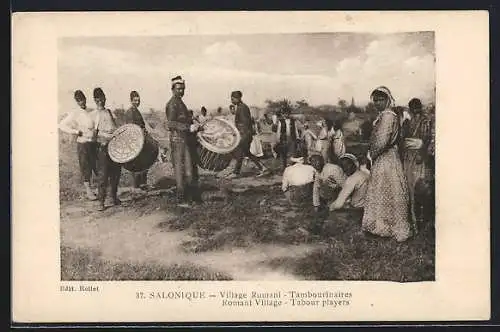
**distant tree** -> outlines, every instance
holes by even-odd
[[[338,105],[343,111],[347,106],[347,101],[343,99],[340,99],[337,104],[338,104]]]
[[[369,113],[377,111],[376,110],[376,109],[373,103],[373,102],[370,101],[365,108],[365,112]]]
[[[302,100],[296,101],[297,106],[298,108],[303,107],[307,107],[309,106],[308,102],[303,99]]]

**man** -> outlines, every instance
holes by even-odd
[[[340,162],[347,177],[342,185],[342,189],[335,200],[330,206],[330,211],[332,211],[344,208],[355,208],[360,209],[364,207],[367,186],[368,180],[370,176],[370,172],[367,167],[366,159],[363,159],[361,166],[356,157],[352,154],[346,153],[341,157]]]
[[[299,135],[298,130],[295,119],[291,118],[291,111],[288,107],[282,110],[283,117],[278,121],[277,130],[277,139],[279,143],[279,149],[282,160],[282,168],[283,172],[287,166],[288,160],[288,156],[294,154],[297,147],[297,140],[300,136]]]
[[[80,109],[71,112],[60,122],[59,126],[60,130],[68,134],[77,136],[76,140],[77,144],[77,153],[80,170],[84,185],[87,197],[90,200],[95,200],[97,199],[96,195],[92,192],[90,185],[92,175],[92,171],[97,177],[97,169],[96,165],[97,153],[97,148],[96,139],[94,135],[95,116],[96,112],[92,109],[87,107],[86,102],[86,98],[84,94],[81,90],[76,90],[74,93],[74,98]]]
[[[260,172],[257,176],[259,177],[267,174],[268,170],[257,157],[249,153],[254,131],[252,119],[249,107],[244,103],[242,101],[242,95],[241,91],[233,91],[231,94],[231,101],[235,108],[235,124],[240,134],[241,139],[238,147],[236,150],[236,164],[232,174],[228,177],[234,178],[240,175],[243,160],[246,156],[257,166]]]
[[[110,159],[108,152],[108,144],[113,136],[113,134],[117,127],[111,111],[105,107],[106,99],[104,92],[101,88],[95,88],[93,94],[97,108],[95,128],[98,145],[97,150],[97,164],[99,177],[98,184],[98,198],[99,202],[98,211],[104,211],[108,184],[110,185],[111,193],[111,197],[114,205],[120,205],[121,203],[117,195],[118,186],[121,174],[121,166]]]
[[[304,125],[304,131],[303,131],[301,139],[304,141],[306,149],[307,149],[307,156],[311,156],[313,153],[315,149],[314,148],[316,140],[318,139],[316,134],[310,129],[308,124],[306,122]]]
[[[236,109],[234,104],[231,104],[229,107],[230,114],[227,116],[227,120],[229,120],[233,125],[235,122],[235,117]]]
[[[433,157],[431,153],[430,154],[433,128],[433,124],[429,116],[424,113],[421,101],[416,98],[412,98],[408,104],[410,116],[407,127],[407,132],[404,141],[405,148],[403,154],[403,164],[405,173],[409,188],[411,209],[411,218],[416,229],[416,223],[423,220],[423,211],[430,209],[422,204],[415,204],[426,200],[420,197],[421,193],[416,191],[416,187],[422,187],[418,183],[434,177],[433,162]],[[427,201],[431,203],[430,197]],[[420,198],[416,200],[416,196]]]
[[[140,97],[138,91],[131,91],[130,96],[131,106],[125,113],[125,122],[128,124],[134,124],[139,126],[143,129],[145,133],[152,130],[150,126],[145,122],[142,115],[138,108],[140,105]],[[148,170],[141,172],[133,172],[133,178],[134,188],[143,190],[147,188],[147,178]]]
[[[176,76],[171,81],[172,96],[166,106],[166,111],[167,127],[170,132],[171,158],[174,166],[177,194],[178,205],[181,207],[189,207],[191,201],[197,203],[201,203],[201,196],[198,185],[198,158],[196,148],[196,132],[201,128],[198,124],[194,124],[192,116],[188,110],[182,99],[185,92],[185,82],[181,76]]]
[[[282,191],[284,192],[287,199],[292,206],[300,206],[312,204],[312,205],[317,212],[320,207],[320,178],[319,169],[314,167],[313,165],[317,165],[313,155],[311,162],[312,165],[308,165],[304,163],[304,153],[297,150],[291,160],[294,164],[287,167],[284,171],[282,179]]]

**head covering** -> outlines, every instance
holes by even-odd
[[[74,93],[74,99],[77,101],[81,101],[86,100],[86,98],[84,94],[81,90],[76,90]]]
[[[298,146],[293,155],[290,159],[292,162],[297,163],[302,163],[304,162],[306,153],[305,149]]]
[[[130,98],[131,100],[136,97],[140,97],[138,92],[134,90],[135,91],[131,91],[130,94]]]
[[[240,91],[235,91],[231,92],[231,97],[237,98],[241,98],[242,96],[242,92]]]
[[[375,89],[372,92],[370,97],[373,98],[374,94],[379,93],[381,93],[387,96],[389,100],[389,105],[386,107],[392,107],[395,105],[395,101],[392,95],[390,90],[386,87],[384,86],[380,86]]]
[[[93,93],[94,99],[101,98],[105,98],[105,95],[103,91],[100,87],[98,87],[94,89]]]
[[[422,104],[420,99],[416,98],[414,98],[410,100],[408,106],[411,109],[420,109],[422,108]]]
[[[180,76],[177,76],[171,79],[171,83],[172,87],[176,84],[185,84],[185,80],[179,75]]]
[[[341,155],[339,159],[348,159],[352,161],[356,167],[357,168],[359,168],[359,162],[357,158],[352,154],[348,153],[343,153],[345,154]]]

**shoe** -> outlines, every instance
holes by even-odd
[[[104,202],[100,202],[97,208],[97,211],[104,211],[106,207],[105,208]]]
[[[256,176],[257,177],[262,177],[266,175],[268,175],[269,171],[268,169],[264,169],[260,171]]]
[[[91,201],[93,201],[97,200],[97,197],[93,192],[89,191],[91,192],[87,192],[87,199]]]

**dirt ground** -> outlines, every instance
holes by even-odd
[[[61,280],[388,280],[400,282],[434,280],[434,221],[428,221],[422,225],[419,234],[405,243],[398,243],[393,240],[369,236],[360,232],[361,216],[359,211],[343,211],[314,213],[310,205],[300,209],[289,207],[280,188],[281,178],[278,174],[256,179],[256,170],[250,164],[243,168],[243,178],[230,181],[220,181],[213,173],[202,171],[200,181],[204,204],[190,209],[178,208],[174,203],[174,184],[170,163],[154,164],[148,175],[148,182],[157,188],[146,195],[138,193],[130,187],[130,173],[123,171],[119,194],[123,202],[122,206],[108,208],[102,212],[95,211],[96,203],[85,200],[78,177],[76,156],[71,144],[63,142],[60,153],[61,237]],[[272,170],[279,170],[279,161],[271,158],[265,161]]]

